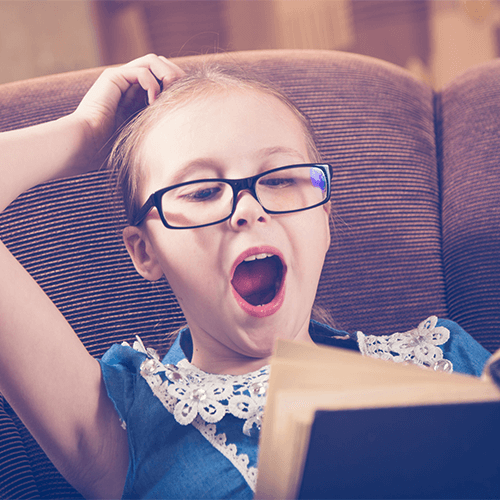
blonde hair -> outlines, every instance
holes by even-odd
[[[315,142],[313,130],[306,115],[298,109],[292,101],[281,92],[269,85],[251,76],[247,73],[233,66],[219,63],[209,63],[189,68],[184,77],[175,81],[161,93],[154,103],[148,106],[125,125],[120,132],[112,150],[109,160],[109,167],[116,180],[116,185],[123,201],[128,223],[132,223],[140,207],[140,202],[138,194],[143,166],[141,162],[141,152],[145,137],[153,127],[169,113],[187,103],[191,103],[195,100],[214,95],[222,91],[235,90],[248,90],[257,91],[276,98],[287,106],[294,114],[303,128],[310,159],[314,162],[321,162],[321,157]]]

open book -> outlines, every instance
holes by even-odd
[[[438,372],[412,365],[405,365],[364,357],[357,353],[335,348],[280,341],[271,365],[270,381],[262,430],[256,499],[322,498],[500,498],[500,389],[489,379],[459,374]]]

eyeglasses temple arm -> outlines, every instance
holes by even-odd
[[[155,205],[154,201],[154,197],[155,196],[151,195],[146,202],[140,209],[136,215],[133,222],[132,226],[139,226],[144,220],[148,214]]]

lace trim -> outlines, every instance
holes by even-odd
[[[226,444],[227,439],[225,433],[216,434],[216,425],[206,423],[199,414],[193,421],[192,424],[211,444],[233,464],[242,475],[254,493],[255,492],[257,476],[257,467],[249,467],[249,457],[245,454],[237,455],[237,448],[235,444]]]
[[[397,333],[386,336],[365,335],[361,332],[357,332],[358,345],[362,354],[368,356],[393,361],[397,363],[409,363],[429,367],[437,371],[453,372],[453,366],[451,362],[443,358],[443,352],[438,346],[448,342],[450,335],[449,329],[442,327],[437,327],[437,316],[432,316],[420,323],[417,328],[404,333]]]
[[[244,420],[243,433],[249,437],[254,424],[260,430],[265,403],[269,376],[269,365],[245,375],[223,375],[206,373],[193,366],[185,358],[176,365],[169,364],[164,365],[152,349],[146,350],[140,340],[134,343],[134,348],[146,354],[150,357],[141,364],[140,372],[155,394],[180,425],[186,425],[191,424],[198,415],[208,423],[217,423],[228,413],[240,419]]]
[[[238,418],[244,420],[243,433],[249,436],[254,425],[260,430],[265,402],[269,376],[269,366],[248,374],[238,376],[209,374],[198,369],[185,360],[181,360],[177,365],[163,364],[153,349],[146,349],[140,338],[138,337],[132,348],[149,356],[141,365],[140,372],[150,387],[153,393],[180,425],[192,424],[208,441],[215,448],[232,463],[241,474],[251,489],[255,492],[257,473],[257,467],[249,467],[249,457],[243,453],[239,454],[235,444],[226,444],[227,438],[224,433],[216,434],[216,423],[229,413]]]

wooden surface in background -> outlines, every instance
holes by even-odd
[[[156,52],[169,57],[225,51],[284,48],[342,50],[376,57],[409,69],[412,73],[438,89],[467,68],[493,59],[500,54],[500,0],[202,0],[90,0],[66,1],[0,0],[0,83],[100,65],[122,63],[149,52]]]

